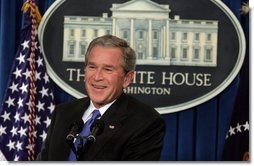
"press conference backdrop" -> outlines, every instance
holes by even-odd
[[[227,152],[231,150],[224,150],[225,139],[231,124],[231,120],[234,115],[235,108],[239,109],[247,114],[246,119],[248,122],[249,100],[248,96],[249,88],[248,80],[249,64],[249,54],[248,49],[249,37],[249,15],[240,15],[240,10],[241,6],[245,0],[222,0],[232,11],[241,23],[246,37],[247,49],[243,66],[240,72],[234,80],[225,90],[215,97],[204,103],[193,108],[174,113],[163,114],[163,117],[166,123],[166,134],[163,148],[161,156],[161,160],[166,161],[218,161],[223,160],[222,156],[224,156],[223,151]],[[20,37],[20,32],[23,19],[21,12],[21,8],[24,2],[21,0],[1,0],[0,5],[0,101],[3,102],[3,99],[6,88],[10,71],[18,45]],[[75,99],[65,92],[55,84],[53,82],[52,86],[55,97],[56,104],[68,101]],[[36,1],[42,16],[54,1],[55,0],[38,0]],[[229,147],[235,151],[239,151],[230,145]],[[234,105],[241,105],[246,104],[243,108]],[[235,158],[229,160],[241,160],[241,158]],[[242,95],[241,95],[242,91],[246,92]],[[244,141],[248,143],[248,138]],[[242,100],[237,99],[240,96]]]

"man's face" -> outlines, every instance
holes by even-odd
[[[133,78],[134,71],[131,71],[126,74],[123,67],[123,59],[121,50],[118,48],[109,48],[101,46],[95,46],[90,52],[88,59],[87,65],[85,69],[85,83],[87,92],[94,105],[99,108],[111,102],[117,98],[123,92],[123,88],[126,88],[131,82]]]

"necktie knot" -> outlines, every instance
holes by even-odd
[[[92,117],[85,122],[84,127],[81,133],[80,132],[81,136],[88,136],[90,132],[90,128],[95,119],[96,119],[101,116],[99,110],[95,109],[97,110],[95,110],[91,113],[92,115]]]
[[[92,121],[93,121],[99,117],[101,116],[99,110],[95,109],[92,113],[92,118],[91,116]]]

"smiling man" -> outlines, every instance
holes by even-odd
[[[66,160],[97,161],[136,161],[159,160],[164,138],[165,126],[163,119],[155,109],[124,93],[124,89],[128,87],[133,80],[136,61],[135,53],[133,49],[129,46],[127,42],[117,37],[110,35],[106,35],[97,38],[92,41],[89,46],[85,58],[85,86],[88,97],[76,100],[72,102],[60,104],[56,107],[46,139],[37,160],[53,160],[62,161]],[[87,127],[87,123],[98,118],[103,125]],[[82,119],[85,123],[81,132],[71,124],[75,124]],[[70,142],[66,141],[66,137],[70,134],[76,138]],[[92,131],[84,132],[86,128],[92,129]],[[94,137],[93,142],[89,140],[90,136]]]

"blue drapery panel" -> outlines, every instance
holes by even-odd
[[[214,161],[221,160],[226,133],[230,124],[231,117],[238,90],[239,83],[242,79],[238,75],[233,82],[220,94],[211,100],[196,107],[176,113],[168,114],[163,115],[166,125],[166,133],[164,146],[162,151],[161,160],[168,161]],[[20,0],[1,0],[0,3],[0,102],[2,103],[11,67],[19,40],[22,21],[21,8],[24,2]],[[246,36],[248,36],[248,28],[246,23],[248,20],[241,16],[239,10],[242,3],[246,0],[222,0],[233,12],[239,20],[244,29]],[[55,103],[57,104],[75,99],[69,95],[54,84]],[[43,15],[48,8],[55,0],[37,0],[37,4],[42,15]],[[247,37],[247,44],[249,41]]]
[[[236,95],[239,83],[239,77],[237,77],[230,86],[223,91],[218,97],[214,98],[207,102],[194,108],[179,112],[180,113],[175,113],[164,115],[164,117],[166,124],[166,131],[165,144],[162,153],[161,160],[168,161],[217,161],[221,159],[225,137],[227,131],[229,126]]]

